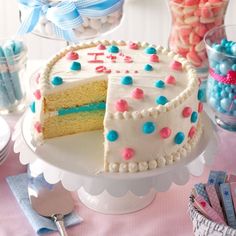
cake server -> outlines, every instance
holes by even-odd
[[[39,214],[42,216],[48,217],[52,219],[55,223],[61,236],[68,236],[64,224],[64,219],[63,221],[64,216],[72,212],[74,208],[74,203],[70,192],[64,189],[61,183],[59,183],[55,185],[50,185],[48,184],[49,187],[46,186],[42,187],[41,185],[39,189],[37,185],[29,184],[28,187],[29,198],[33,209]]]

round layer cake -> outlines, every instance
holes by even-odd
[[[200,115],[203,106],[199,101],[202,95],[199,91],[199,83],[194,70],[189,62],[180,56],[160,46],[151,45],[147,43],[116,41],[96,41],[98,42],[85,43],[68,47],[53,57],[46,65],[41,74],[37,79],[38,87],[34,92],[35,100],[31,107],[35,115],[34,124],[34,136],[39,140],[94,130],[104,129],[104,170],[111,172],[131,172],[144,171],[172,164],[186,156],[197,142],[202,132]]]

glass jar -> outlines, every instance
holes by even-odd
[[[172,25],[168,43],[171,50],[181,55],[189,60],[195,68],[199,77],[201,81],[201,89],[204,95],[203,97],[203,101],[207,100],[205,97],[206,91],[206,81],[208,74],[208,60],[203,39],[205,34],[210,30],[215,27],[224,24],[224,20],[229,0],[210,1],[206,0],[202,1],[197,0],[193,1],[169,0],[169,8],[171,12],[172,20]]]
[[[37,35],[45,37],[52,39],[62,39],[73,43],[77,43],[82,40],[91,39],[102,35],[109,32],[119,26],[123,15],[123,8],[124,0],[106,0],[99,3],[88,3],[91,1],[84,1],[84,4],[84,6],[80,6],[83,2],[83,1],[79,0],[75,0],[73,1],[77,7],[72,9],[74,10],[67,14],[62,14],[62,10],[57,10],[64,4],[66,5],[65,1],[59,0],[50,0],[50,1],[43,3],[42,10],[35,24],[35,19],[29,18],[35,26],[31,27],[31,31]],[[20,21],[24,24],[24,20],[27,18],[29,10],[35,10],[37,6],[35,8],[29,4],[20,4],[19,8],[20,10]],[[82,20],[79,20],[76,16],[80,15]],[[68,5],[72,2],[68,1]],[[71,9],[71,5],[67,7]],[[28,33],[28,31],[23,33]]]
[[[26,83],[25,78],[25,74],[27,58],[27,50],[25,45],[22,41],[16,40],[8,40],[2,39],[0,42],[0,114],[7,114],[13,112],[22,111],[25,107],[25,100],[26,96],[25,89]]]
[[[231,26],[223,26],[217,27],[211,30],[206,34],[205,38],[205,42],[210,65],[209,72],[207,87],[207,101],[209,105],[213,110],[215,114],[216,123],[223,128],[232,131],[236,131],[236,24]]]

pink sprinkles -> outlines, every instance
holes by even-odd
[[[130,148],[126,148],[122,151],[122,155],[123,159],[127,161],[128,160],[132,159],[135,153],[134,149]]]
[[[37,90],[33,93],[35,97],[37,100],[40,100],[41,96],[41,94],[40,90]]]

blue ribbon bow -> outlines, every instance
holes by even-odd
[[[46,16],[47,19],[53,23],[53,32],[57,37],[62,38],[68,41],[76,42],[77,40],[72,30],[80,26],[83,22],[82,16],[91,17],[100,17],[105,16],[111,13],[116,11],[122,7],[124,0],[79,0],[75,1],[71,0],[70,1],[52,2],[48,0],[18,0],[19,2],[26,12],[23,20],[18,33],[20,35],[27,33],[32,32],[37,24],[41,16]]]

